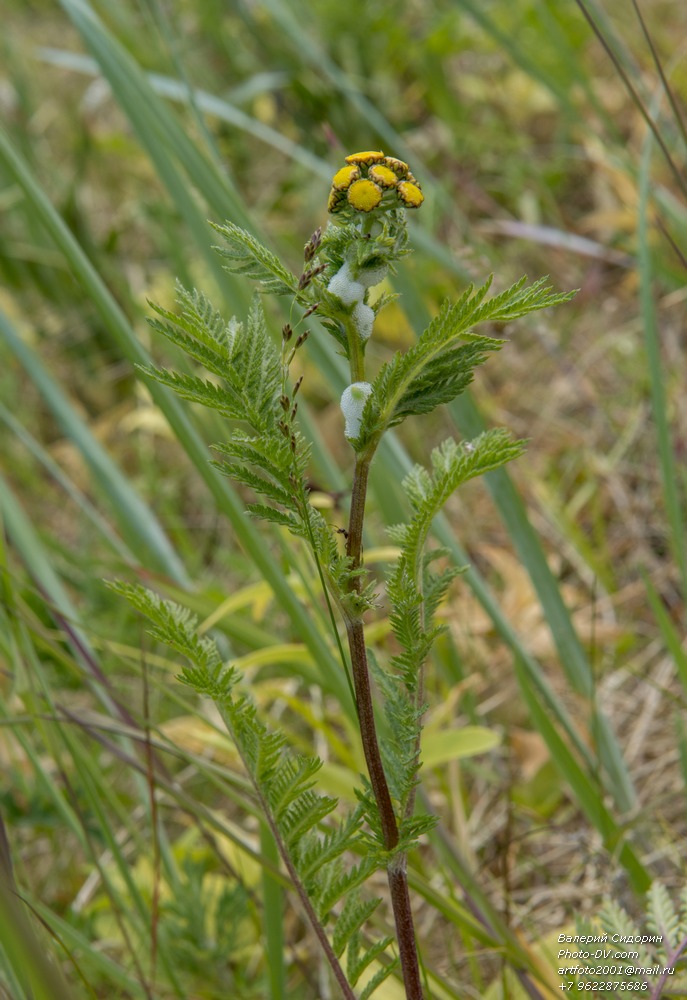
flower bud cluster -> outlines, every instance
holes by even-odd
[[[418,208],[425,199],[420,186],[405,162],[394,157],[386,156],[380,151],[363,151],[345,157],[346,165],[334,175],[328,203],[328,212],[333,213],[348,211],[368,213],[378,208],[397,207]]]
[[[382,296],[372,308],[367,301],[369,289],[381,283],[398,260],[408,252],[406,215],[403,209],[419,207],[425,201],[420,186],[406,162],[379,151],[364,151],[346,156],[344,165],[333,177],[328,209],[334,217],[324,233],[318,236],[317,248],[306,245],[306,276],[312,275],[316,286],[318,274],[310,258],[326,262],[326,292],[318,303],[320,316],[326,317],[328,327],[342,346],[350,363],[352,382],[341,395],[341,408],[345,421],[344,435],[355,447],[364,446],[362,428],[365,406],[373,391],[372,385],[365,381],[365,347],[372,333],[376,312],[389,296]]]

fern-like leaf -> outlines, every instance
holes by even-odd
[[[221,225],[213,224],[213,228],[224,238],[227,245],[215,248],[223,258],[230,262],[225,266],[229,272],[246,276],[258,281],[263,287],[265,291],[279,295],[298,293],[298,279],[286,268],[277,257],[250,234],[231,222]]]
[[[556,305],[569,299],[573,293],[562,294],[554,293],[543,278],[526,287],[524,278],[502,293],[484,302],[491,284],[491,278],[477,290],[471,285],[456,303],[445,302],[436,316],[411,348],[403,354],[399,354],[381,368],[375,381],[363,422],[368,428],[364,440],[360,439],[356,445],[361,448],[368,438],[377,438],[385,429],[398,423],[411,414],[427,413],[439,405],[450,401],[463,392],[472,379],[475,368],[484,361],[490,352],[500,349],[502,340],[476,335],[470,329],[481,321],[502,322],[513,320],[536,310]]]
[[[247,511],[253,516],[286,528],[294,535],[303,537],[304,533],[302,524],[293,514],[282,511],[280,509],[263,504],[257,503],[248,503],[246,506]]]
[[[361,825],[362,815],[360,810],[356,809],[334,828],[325,832],[321,837],[313,833],[305,835],[294,848],[294,860],[300,876],[307,883],[311,876],[320,869],[338,859],[346,851],[354,848],[357,843],[357,835]]]
[[[556,306],[569,301],[577,294],[577,290],[561,293],[554,292],[548,282],[548,276],[543,276],[527,286],[527,276],[523,277],[501,293],[484,302],[474,314],[473,324],[486,321],[503,323],[521,318],[535,311]]]
[[[383,982],[395,971],[399,964],[398,958],[394,958],[391,962],[386,965],[382,966],[368,982],[362,991],[359,996],[359,1000],[368,1000]]]
[[[330,915],[333,908],[342,899],[365,883],[372,873],[378,866],[377,862],[372,856],[367,856],[350,869],[344,870],[342,865],[337,861],[329,865],[322,871],[320,881],[313,893],[320,919],[325,922]]]
[[[360,928],[378,905],[378,900],[361,901],[356,893],[375,869],[376,861],[369,857],[345,871],[342,856],[358,848],[363,814],[359,807],[332,829],[322,831],[321,826],[337,805],[336,799],[318,794],[313,787],[321,762],[315,757],[291,755],[283,734],[269,731],[259,717],[253,700],[237,687],[239,673],[231,667],[225,667],[212,639],[197,634],[198,619],[186,609],[139,586],[115,582],[111,587],[127,599],[151,620],[153,634],[179,652],[189,661],[182,676],[198,691],[213,698],[227,726],[276,837],[281,855],[297,884],[309,918],[321,936],[334,907],[345,897],[342,913],[334,923],[334,948],[327,954],[334,967],[347,945],[351,955],[351,941],[356,940],[353,949],[356,976],[388,947],[387,938],[362,953],[358,941]]]
[[[311,790],[306,790],[300,794],[296,800],[290,804],[280,817],[280,829],[289,848],[297,842],[298,838],[321,821],[333,811],[337,804],[337,800],[333,798],[319,795]]]
[[[653,958],[645,944],[641,943],[642,929],[629,915],[624,908],[614,901],[609,899],[604,904],[598,913],[598,920],[603,930],[611,937],[617,933],[633,942],[632,949],[638,951],[638,958],[630,960],[633,965],[641,967],[651,967],[654,963]]]
[[[232,419],[246,419],[246,401],[231,387],[227,385],[222,386],[196,376],[188,375],[152,366],[136,365],[145,376],[166,386],[188,401],[215,410]]]
[[[280,485],[269,480],[243,465],[231,465],[230,463],[213,461],[211,465],[224,475],[234,480],[250,487],[257,493],[291,510],[295,509],[295,501],[292,493]]]
[[[158,595],[147,588],[118,581],[108,581],[107,586],[112,590],[125,598],[149,619],[153,626],[149,633],[193,662],[194,666],[214,681],[224,672],[226,679],[230,676],[234,679],[238,676],[233,669],[225,669],[215,643],[208,638],[197,636],[197,618],[189,610],[173,602],[164,600]]]
[[[168,322],[163,322],[149,317],[148,323],[155,331],[163,334],[171,343],[180,348],[208,371],[221,378],[231,380],[232,372],[233,350],[227,345],[221,346],[216,343],[209,344],[185,333],[180,328],[180,318],[171,313],[153,305],[159,315],[167,317]]]
[[[240,344],[243,326],[233,317],[227,322],[220,311],[216,308],[205,294],[196,289],[188,290],[177,280],[175,287],[178,304],[181,306],[181,317],[168,317],[188,331],[193,336],[209,347],[220,348],[231,354]]]
[[[231,440],[213,445],[213,450],[244,465],[254,466],[262,470],[266,475],[287,488],[290,474],[293,468],[293,455],[282,437],[257,436],[243,433],[239,428],[232,431]]]
[[[249,413],[255,412],[258,416],[258,420],[253,420],[253,425],[258,432],[272,431],[276,429],[278,411],[277,402],[281,394],[282,367],[280,355],[268,332],[263,308],[259,296],[255,294],[248,315],[245,335],[242,342],[241,362],[242,368],[242,387],[245,407]]]
[[[158,330],[193,356],[192,352],[202,347],[210,354],[226,359],[231,357],[241,341],[242,325],[233,317],[227,322],[205,294],[195,289],[188,290],[178,281],[175,286],[177,303],[180,307],[180,313],[174,313],[154,303],[149,303],[154,312],[165,322],[155,319],[149,319],[150,326]],[[199,357],[200,363],[206,363]]]
[[[426,620],[431,621],[447,593],[450,586],[457,576],[465,572],[468,567],[462,566],[450,567],[437,574],[428,572],[425,568],[423,575],[423,596],[425,607]],[[429,557],[434,558],[436,553],[432,552]]]
[[[432,604],[428,606],[425,594],[421,593],[403,555],[398,561],[387,586],[388,597],[391,603],[390,622],[394,634],[403,651],[392,658],[392,664],[400,673],[408,690],[412,691],[416,688],[419,672],[428,655],[437,636],[443,631],[443,627],[432,625],[432,613],[437,594],[431,590]],[[448,571],[446,576],[451,578],[456,574]]]
[[[335,927],[332,940],[334,950],[338,957],[342,955],[351,937],[359,931],[379,905],[379,899],[374,899],[363,902],[358,899],[355,893],[348,896]]]
[[[434,357],[422,357],[416,372],[402,391],[397,394],[387,427],[393,426],[403,421],[407,416],[430,413],[441,404],[448,403],[464,392],[473,380],[475,369],[487,359],[489,351],[499,350],[504,342],[482,337],[470,343],[446,350]]]
[[[661,952],[666,957],[675,949],[679,942],[679,929],[680,919],[677,911],[666,888],[662,883],[654,881],[647,895],[648,904],[647,909],[647,926],[650,932],[660,936],[661,940]]]
[[[279,770],[272,775],[266,783],[266,797],[276,819],[280,821],[285,809],[291,805],[301,794],[312,787],[315,782],[315,776],[323,764],[318,758],[300,756],[291,756],[280,762]]]
[[[409,498],[414,511],[410,524],[394,530],[393,538],[401,543],[409,567],[415,572],[420,563],[421,551],[433,520],[450,496],[461,484],[520,456],[524,450],[524,442],[515,441],[506,430],[494,429],[485,432],[473,441],[459,444],[450,439],[431,452],[431,471],[417,465],[403,480],[403,487]]]
[[[392,938],[388,937],[377,942],[367,949],[363,949],[361,935],[357,933],[350,938],[347,955],[347,973],[350,983],[355,986],[362,973],[383,954],[392,942]]]
[[[678,936],[680,940],[687,938],[687,882],[681,889],[679,900],[679,915]]]
[[[419,767],[419,740],[421,729],[421,719],[425,705],[417,706],[402,678],[393,675],[382,668],[370,650],[369,655],[373,675],[384,696],[384,710],[388,723],[388,732],[381,744],[381,750],[392,798],[397,802],[397,821],[402,822],[408,800],[417,782],[417,774]]]
[[[215,410],[230,418],[248,422],[259,435],[266,437],[276,432],[280,414],[278,403],[281,393],[282,368],[280,354],[269,336],[259,295],[254,297],[245,328],[234,320],[226,325],[207,299],[198,292],[179,291],[182,314],[177,316],[159,307],[154,307],[164,322],[153,318],[151,325],[223,381],[219,385],[196,376],[177,373],[153,366],[139,366],[145,375],[176,391],[181,397]]]

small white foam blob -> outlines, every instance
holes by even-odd
[[[361,427],[363,411],[367,400],[372,392],[372,385],[367,382],[357,382],[348,386],[343,392],[340,403],[345,420],[344,436],[349,440],[354,440],[359,437]]]
[[[388,272],[388,265],[381,265],[376,267],[363,268],[358,275],[356,280],[367,289],[377,285],[384,280]]]
[[[355,306],[351,315],[361,341],[366,342],[371,336],[375,316],[374,311],[371,307],[359,301]]]
[[[365,290],[364,286],[353,278],[350,266],[348,262],[344,262],[343,266],[331,279],[328,285],[328,291],[339,298],[344,305],[348,306],[352,305],[356,302],[360,302],[364,298]]]

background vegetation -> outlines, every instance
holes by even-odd
[[[139,381],[132,362],[171,357],[146,325],[147,297],[172,307],[174,277],[203,288],[230,313],[244,313],[251,289],[221,271],[207,219],[235,222],[255,232],[299,270],[304,241],[323,222],[330,177],[347,151],[377,147],[409,161],[428,198],[411,226],[416,252],[395,281],[404,298],[380,317],[373,361],[409,344],[442,299],[495,271],[498,290],[525,272],[580,291],[572,304],[504,331],[511,343],[478,377],[472,396],[393,441],[376,459],[367,559],[388,559],[383,524],[402,519],[401,474],[448,433],[472,436],[483,425],[504,425],[531,441],[525,458],[457,496],[434,533],[471,570],[454,585],[444,615],[451,628],[429,673],[425,794],[442,825],[411,861],[423,957],[433,997],[560,995],[556,939],[580,915],[592,918],[608,893],[635,915],[652,880],[681,887],[685,862],[687,656],[683,648],[687,563],[684,541],[685,369],[687,10],[683,2],[436,0],[432,3],[304,0],[120,2],[5,0],[0,83],[0,462],[0,615],[0,807],[8,841],[0,835],[0,991],[15,997],[328,997],[327,977],[284,882],[231,747],[211,711],[174,680],[178,671],[102,578],[138,579],[191,606],[245,669],[260,705],[299,742],[326,757],[326,790],[346,797],[362,764],[326,620],[303,609],[316,584],[306,559],[284,538],[247,522],[239,499],[209,466],[207,444],[223,436],[214,419]],[[344,523],[342,494],[352,462],[338,405],[345,372],[316,325],[301,360],[314,448],[313,483],[322,504]],[[367,639],[385,650],[390,630],[382,609]]]

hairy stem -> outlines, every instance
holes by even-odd
[[[385,849],[391,852],[398,845],[399,831],[381,756],[376,728],[362,619],[347,620],[347,630],[358,716],[364,754],[373,792],[379,813]],[[391,900],[407,1000],[423,1000],[423,995],[408,885],[405,853],[394,856],[387,869]],[[352,569],[358,570],[362,563],[362,537],[370,460],[370,456],[359,455],[356,462],[348,530],[347,553],[352,560]],[[359,576],[353,575],[350,588],[360,593],[362,584]]]
[[[368,664],[367,660],[362,622],[354,622],[348,629],[348,639],[351,658],[357,710],[364,754],[372,788],[379,811],[385,849],[391,851],[397,846],[399,838],[398,828],[380,753],[374,717]]]
[[[364,381],[365,372],[364,351],[357,328],[351,316],[346,319],[345,328],[347,337],[350,369],[352,382]]]

